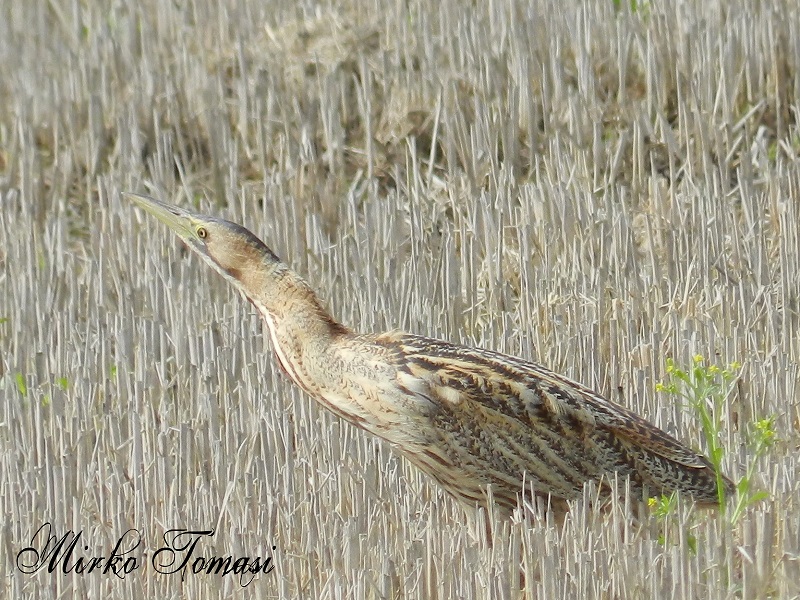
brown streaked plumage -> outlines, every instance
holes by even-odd
[[[289,377],[318,402],[345,420],[384,439],[464,504],[485,504],[489,485],[496,503],[507,511],[516,507],[523,489],[561,500],[580,496],[585,482],[617,473],[628,478],[635,494],[680,491],[706,505],[718,502],[718,477],[708,460],[625,408],[611,402],[582,385],[534,363],[503,354],[402,333],[357,334],[332,319],[312,289],[253,234],[237,224],[174,207],[145,196],[128,194],[135,202],[171,228],[193,250],[244,294],[264,317],[278,362]],[[733,483],[721,476],[724,494],[733,493]]]

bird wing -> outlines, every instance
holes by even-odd
[[[434,403],[450,407],[466,402],[531,426],[542,421],[565,424],[571,423],[573,429],[602,430],[629,444],[689,468],[705,469],[711,466],[708,461],[663,431],[627,409],[604,398],[585,386],[538,365],[518,358],[487,350],[469,348],[418,336],[395,334],[393,341],[402,345],[406,361],[405,377],[415,382],[415,391]]]
[[[636,446],[674,462],[693,468],[705,468],[710,466],[707,460],[662,430],[631,411],[599,395],[589,388],[552,372],[538,365],[531,365],[535,372],[533,379],[539,382],[553,382],[561,389],[567,388],[577,403],[582,405],[581,410],[592,414],[599,427],[607,429],[619,438],[626,440]],[[572,407],[574,403],[567,405]]]

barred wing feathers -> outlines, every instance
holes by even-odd
[[[487,350],[469,348],[419,336],[389,332],[377,339],[384,348],[396,350],[399,383],[419,395],[435,426],[427,453],[410,459],[462,500],[473,501],[481,494],[481,486],[491,483],[499,503],[514,506],[524,480],[539,493],[568,499],[580,495],[584,483],[614,472],[630,477],[632,489],[653,494],[680,489],[704,504],[717,502],[716,474],[710,462],[661,430],[630,411],[606,399],[586,387],[534,363]],[[728,492],[733,485],[724,479]]]

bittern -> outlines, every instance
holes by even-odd
[[[490,496],[506,513],[517,507],[521,497],[540,496],[562,501],[580,496],[587,480],[606,481],[615,474],[628,479],[633,494],[661,494],[678,490],[702,504],[715,504],[734,488],[705,458],[630,411],[587,388],[540,365],[500,353],[394,331],[380,334],[359,334],[333,319],[310,286],[250,231],[238,224],[172,206],[146,196],[128,194],[135,202],[167,226],[249,300],[265,320],[278,365],[300,388],[334,414],[383,439],[465,505],[486,505]]]

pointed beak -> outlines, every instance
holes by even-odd
[[[196,219],[194,214],[178,207],[167,204],[148,196],[123,191],[122,195],[130,199],[141,208],[150,213],[186,242],[189,243],[196,239],[194,224]]]

